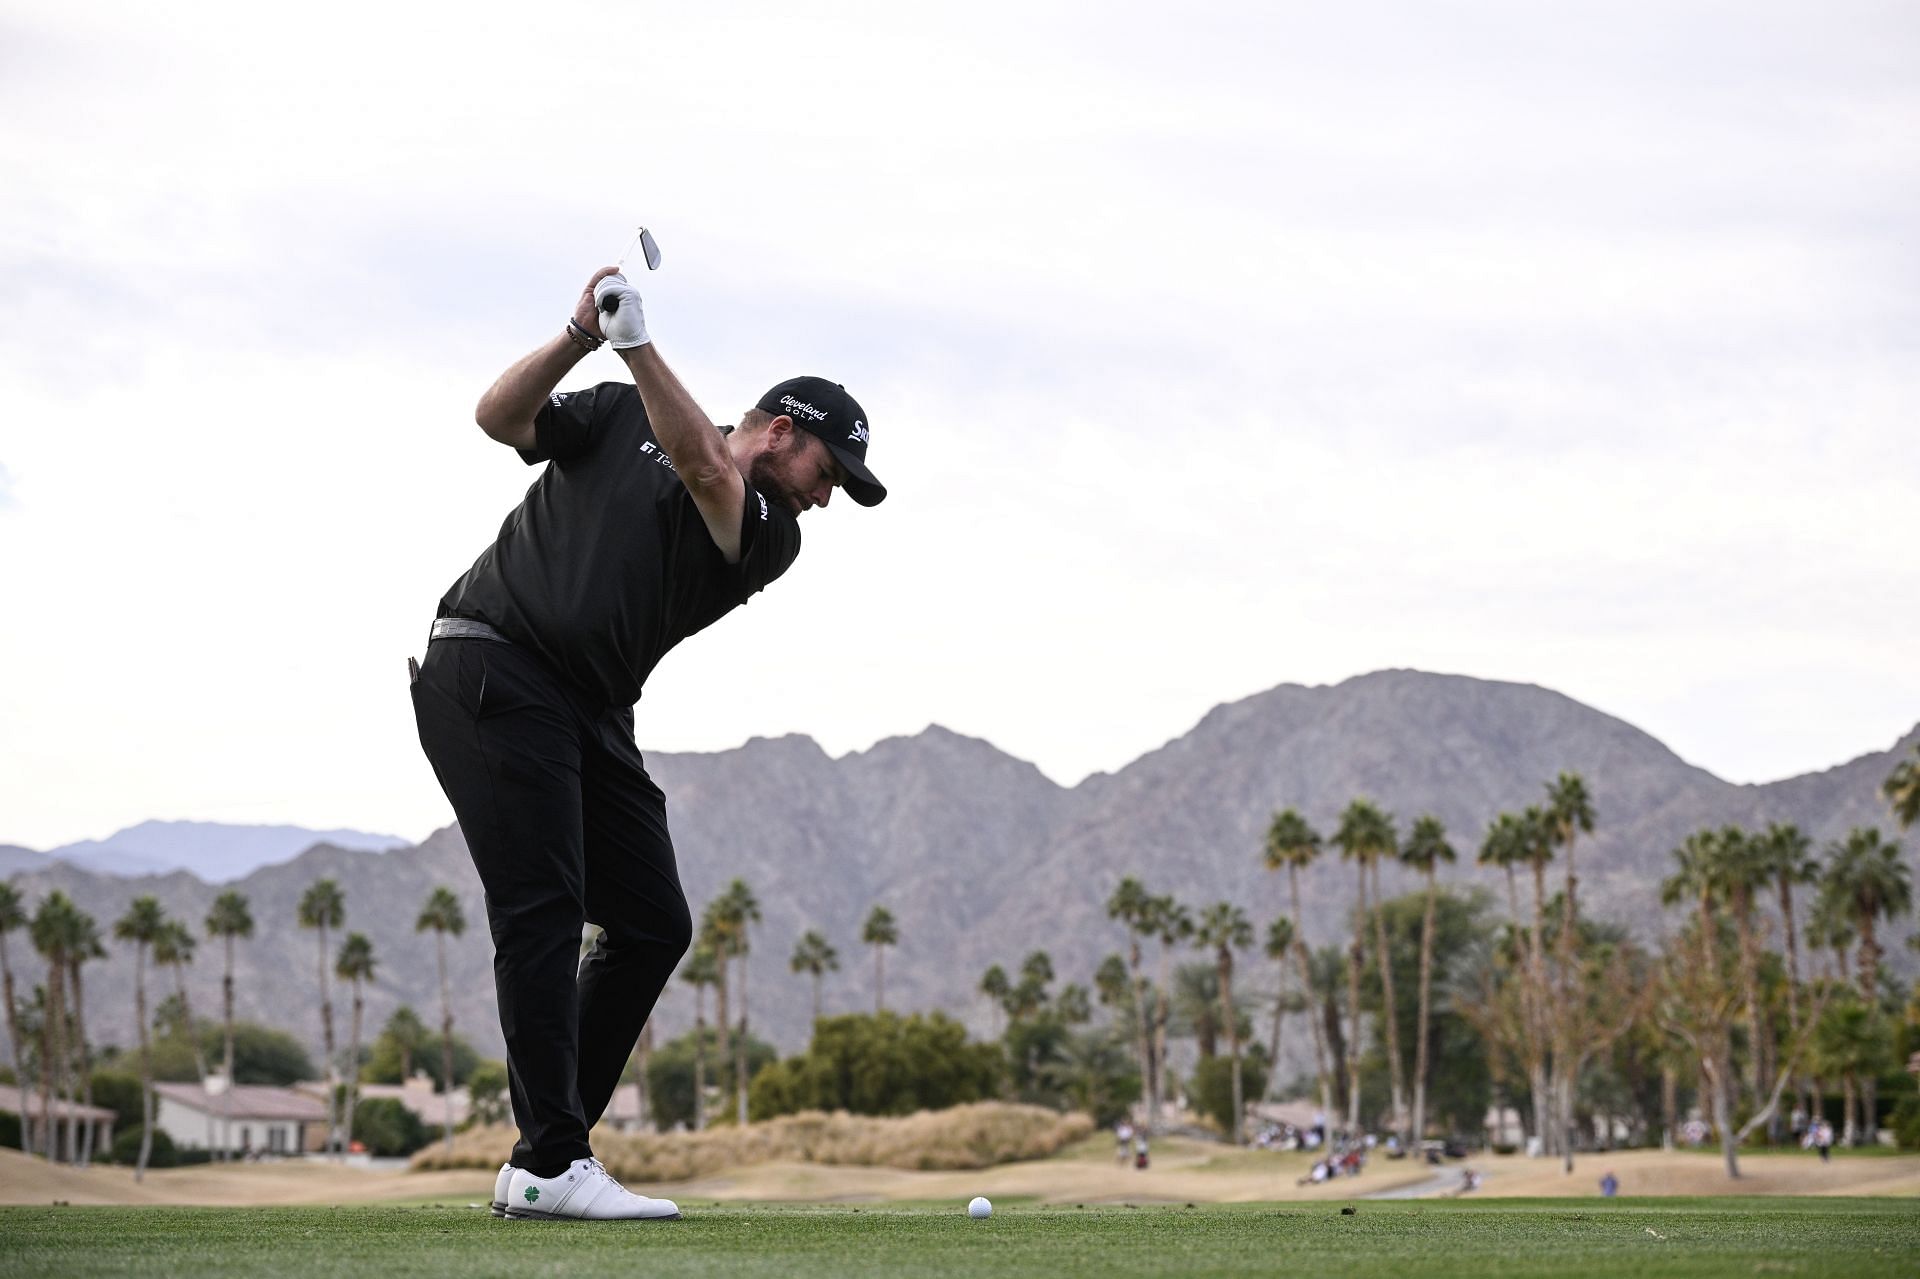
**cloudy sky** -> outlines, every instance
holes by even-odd
[[[499,369],[559,329],[580,283],[647,222],[667,259],[643,284],[655,339],[715,419],[732,420],[768,383],[804,370],[844,380],[868,408],[886,505],[810,513],[805,554],[783,581],[662,665],[637,712],[642,748],[690,751],[804,731],[838,754],[936,722],[988,739],[1070,783],[1178,736],[1218,701],[1400,665],[1543,684],[1625,718],[1727,779],[1767,781],[1885,747],[1920,718],[1920,462],[1920,12],[1905,4],[1187,4],[887,4],[42,5],[6,0],[0,22],[0,841],[46,847],[154,817],[344,825],[421,837],[450,816],[415,742],[404,676],[440,594],[490,538],[533,474],[471,425],[472,404]],[[572,384],[622,375],[604,352]]]

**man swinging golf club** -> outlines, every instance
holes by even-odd
[[[485,892],[517,1143],[495,1186],[495,1215],[556,1219],[673,1219],[677,1205],[626,1191],[592,1155],[588,1134],[607,1106],[635,1040],[692,937],[692,920],[678,875],[662,798],[635,744],[632,707],[652,669],[676,643],[716,621],[785,572],[800,550],[797,517],[842,489],[868,507],[887,495],[865,463],[869,429],[864,411],[842,387],[816,376],[775,385],[730,433],[709,422],[650,343],[638,292],[612,267],[590,278],[565,331],[510,367],[480,399],[475,418],[487,435],[545,468],[487,549],[444,596],[411,689],[421,743],[457,816]],[[612,343],[634,380],[556,394],[557,383],[604,340]],[[578,950],[585,921],[603,930],[584,960]]]

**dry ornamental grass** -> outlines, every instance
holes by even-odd
[[[1092,1122],[1085,1114],[1060,1114],[1045,1108],[996,1102],[983,1102],[900,1117],[875,1117],[808,1111],[740,1128],[726,1125],[698,1133],[626,1134],[595,1131],[594,1152],[617,1178],[649,1182],[681,1182],[729,1168],[776,1161],[928,1171],[976,1169],[1047,1156],[1092,1133]],[[413,1157],[413,1169],[495,1168],[516,1139],[512,1128],[478,1127],[456,1136],[452,1154],[439,1142]]]

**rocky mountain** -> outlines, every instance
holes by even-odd
[[[381,852],[408,845],[400,837],[349,830],[317,830],[287,825],[245,825],[184,821],[146,821],[100,840],[81,841],[50,850],[46,855],[88,871],[119,876],[152,875],[184,870],[214,884],[236,879],[262,866],[285,861],[318,844],[327,843],[346,849]]]
[[[1462,857],[1447,880],[1496,888],[1501,882],[1473,865],[1481,834],[1493,814],[1540,800],[1545,783],[1563,768],[1581,772],[1596,798],[1598,829],[1579,844],[1584,904],[1650,935],[1663,927],[1656,894],[1672,847],[1699,826],[1792,820],[1823,842],[1857,825],[1890,823],[1877,787],[1920,732],[1920,725],[1893,747],[1824,772],[1760,786],[1733,785],[1691,765],[1633,726],[1539,687],[1392,670],[1325,687],[1282,686],[1212,711],[1188,733],[1117,772],[1064,788],[988,743],[934,728],[834,760],[806,736],[753,740],[729,752],[648,757],[668,799],[683,880],[696,911],[735,875],[751,883],[764,909],[749,974],[755,1029],[791,1051],[805,1041],[809,987],[787,969],[796,936],[817,927],[839,947],[843,969],[826,983],[830,1011],[873,1006],[873,955],[858,942],[861,921],[876,902],[900,921],[901,945],[886,959],[889,1006],[949,1008],[984,1029],[989,1015],[974,990],[984,967],[1048,949],[1063,980],[1087,981],[1101,956],[1124,943],[1103,909],[1114,882],[1129,873],[1196,906],[1229,896],[1262,922],[1285,907],[1285,879],[1260,869],[1261,836],[1275,808],[1298,806],[1324,833],[1353,796],[1373,797],[1405,824],[1427,812],[1444,820]],[[316,877],[334,876],[346,891],[348,928],[368,933],[381,963],[366,1011],[368,1037],[401,1000],[432,1020],[439,1005],[432,936],[413,932],[414,918],[434,885],[453,885],[467,909],[469,930],[449,947],[458,1025],[487,1052],[499,1052],[482,900],[458,830],[446,828],[416,847],[380,856],[324,845],[229,884],[250,896],[259,931],[239,948],[240,1013],[318,1039],[316,936],[294,926],[296,899]],[[16,877],[30,901],[60,886],[107,924],[140,892],[198,925],[219,888],[182,874],[127,880],[62,866]],[[88,991],[96,1038],[130,1038],[131,961],[121,948],[89,971]],[[1332,941],[1352,896],[1351,873],[1329,854],[1302,879],[1309,939]],[[197,1014],[216,1013],[221,955],[204,943],[189,982]],[[691,991],[675,982],[658,1014],[669,1034],[691,1022]],[[349,1000],[335,993],[343,1042]],[[1414,884],[1388,872],[1388,892]]]

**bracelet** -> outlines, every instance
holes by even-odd
[[[604,339],[596,338],[589,334],[570,317],[566,327],[567,335],[584,351],[590,353],[596,351],[603,345]]]

